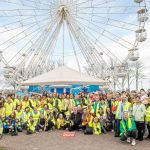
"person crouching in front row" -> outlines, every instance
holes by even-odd
[[[64,126],[66,130],[71,131],[72,131],[73,122],[70,118],[70,114],[69,111],[64,115],[66,115],[65,120],[65,126]]]
[[[65,121],[64,117],[62,113],[60,113],[58,118],[57,121],[57,125],[56,123],[57,129],[61,130],[62,128],[64,131],[65,127]]]
[[[32,134],[36,132],[36,127],[37,129],[36,124],[35,120],[34,122],[33,116],[30,116],[29,121],[27,123],[27,135],[30,134]]]
[[[120,137],[121,141],[128,141],[126,142],[131,143],[132,146],[135,146],[136,144],[136,137],[137,131],[134,119],[129,117],[128,116],[128,112],[124,112],[123,114],[123,118],[120,123],[120,130],[121,134],[120,132],[121,139]]]
[[[93,129],[93,134],[98,135],[102,134],[101,133],[101,125],[99,120],[98,117],[94,117],[92,125]]]

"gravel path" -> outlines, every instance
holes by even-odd
[[[27,135],[24,133],[20,133],[19,136],[13,137],[9,135],[5,135],[1,141],[0,142],[0,147],[6,147],[6,149],[11,150],[81,150],[79,149],[88,150],[150,150],[150,140],[145,140],[142,142],[137,142],[137,144],[135,147],[131,146],[125,142],[122,143],[119,139],[120,138],[114,138],[112,133],[111,133],[104,135],[99,136],[93,135],[83,135],[83,133],[77,132],[76,133],[75,137],[71,138],[64,138],[62,137],[63,131],[53,131],[49,133],[48,132],[44,132],[31,135]]]

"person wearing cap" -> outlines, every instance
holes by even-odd
[[[148,103],[146,107],[146,113],[145,120],[147,125],[148,131],[149,134],[147,138],[149,138],[150,140],[150,97],[149,95]]]
[[[140,141],[143,141],[144,132],[145,128],[145,119],[146,109],[145,105],[141,102],[141,96],[137,96],[135,100],[135,102],[133,106],[133,112],[132,114],[135,120],[136,126],[138,131],[138,135],[137,139]]]
[[[137,131],[136,126],[134,119],[129,117],[128,113],[129,113],[128,111],[124,111],[123,116],[123,118],[120,123],[120,137],[121,141],[128,141],[126,142],[131,143],[132,146],[135,146],[136,144],[136,135]]]
[[[131,104],[132,103],[128,102],[127,97],[124,93],[121,97],[121,101],[119,101],[116,111],[115,120],[116,118],[116,126],[115,137],[119,137],[120,133],[119,126],[120,128],[120,122],[123,117],[123,113],[124,111],[128,111],[129,113],[128,114],[130,117],[131,113]]]

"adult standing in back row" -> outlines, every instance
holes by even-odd
[[[145,118],[146,110],[145,106],[141,101],[141,97],[139,96],[137,96],[135,100],[135,102],[133,106],[133,116],[135,120],[136,126],[138,131],[138,135],[137,139],[140,141],[144,141],[143,140],[145,125]]]

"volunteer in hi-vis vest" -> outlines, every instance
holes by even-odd
[[[136,135],[137,131],[134,119],[129,117],[128,112],[129,111],[123,113],[123,118],[120,123],[120,132],[121,140],[124,141],[128,141],[126,142],[131,143],[132,146],[135,146],[136,144]]]
[[[136,125],[138,132],[138,138],[136,138],[140,141],[143,141],[143,137],[145,128],[145,118],[146,110],[145,105],[141,102],[141,98],[142,97],[138,96],[135,98],[135,102],[133,106],[133,114],[132,114],[135,120]]]
[[[130,115],[131,111],[131,103],[129,103],[127,98],[125,94],[124,93],[121,97],[121,101],[118,102],[118,106],[117,107],[115,119],[116,119],[116,130],[115,137],[118,137],[120,134],[120,129],[119,131],[120,123],[120,122],[123,117],[123,113],[124,111],[128,111],[129,112],[128,115]]]
[[[150,97],[149,97],[147,106],[146,107],[146,115],[145,119],[147,126],[149,134],[148,137],[150,140]]]

